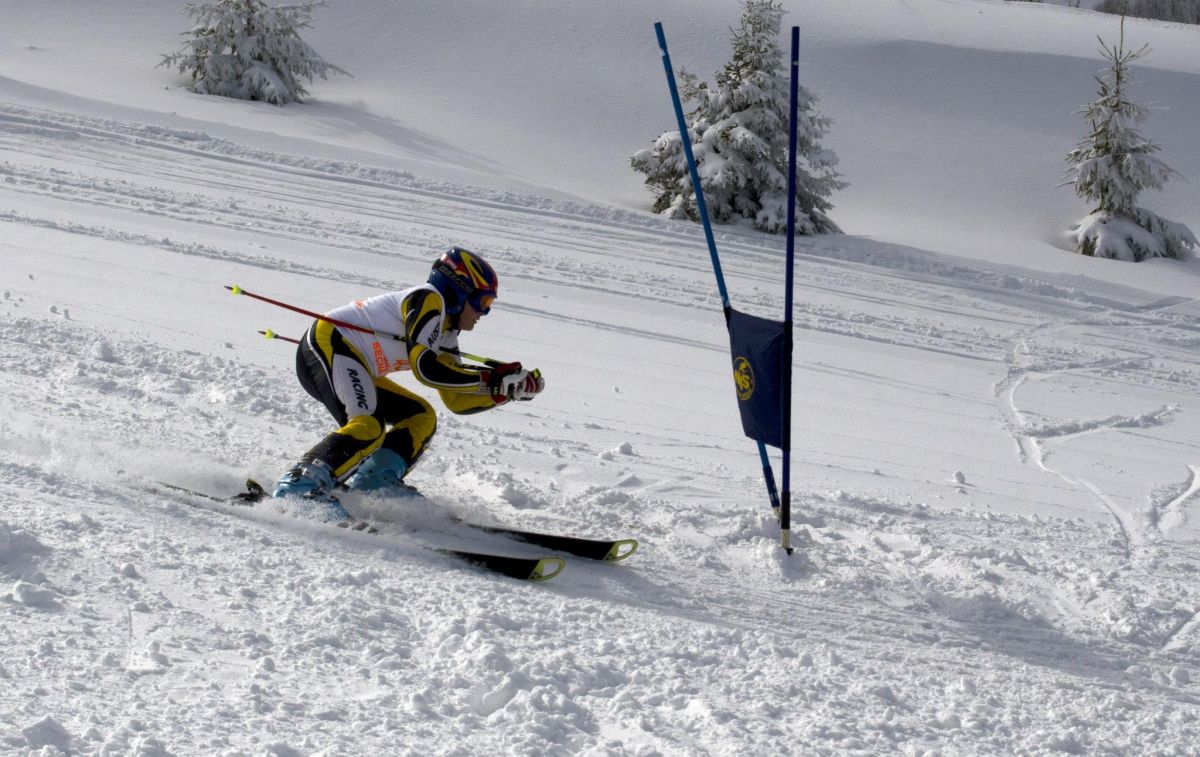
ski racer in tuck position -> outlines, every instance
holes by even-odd
[[[340,426],[311,448],[280,480],[272,496],[288,498],[322,521],[343,521],[351,518],[333,493],[340,483],[353,490],[403,496],[414,492],[403,480],[417,463],[437,430],[436,412],[429,402],[387,378],[390,373],[409,369],[420,383],[437,390],[444,405],[455,414],[474,414],[514,401],[532,401],[546,386],[539,371],[524,370],[518,362],[481,367],[463,364],[458,352],[458,335],[472,330],[497,297],[498,279],[494,270],[482,257],[456,246],[435,261],[426,284],[373,297],[335,309],[313,323],[296,349],[296,371],[304,390],[323,403]]]

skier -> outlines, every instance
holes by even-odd
[[[545,388],[540,372],[524,370],[519,362],[478,367],[463,364],[458,354],[458,333],[473,330],[480,318],[489,312],[498,290],[498,278],[493,268],[480,256],[456,246],[434,262],[427,284],[358,301],[334,310],[312,324],[297,348],[297,373],[304,390],[324,404],[340,426],[315,445],[280,480],[272,496],[292,499],[322,521],[350,521],[350,517],[332,492],[342,481],[349,489],[397,496],[415,492],[403,480],[417,463],[437,428],[436,414],[429,402],[386,378],[391,373],[409,369],[420,383],[438,390],[445,407],[457,414],[474,414],[513,401],[530,401]]]

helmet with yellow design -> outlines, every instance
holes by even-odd
[[[493,268],[481,257],[461,247],[454,247],[434,262],[428,280],[443,297],[447,313],[454,315],[460,314],[465,303],[470,303],[475,310],[483,314],[488,313],[498,291],[498,278]]]

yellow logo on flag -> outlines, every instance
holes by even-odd
[[[734,379],[737,390],[739,400],[746,401],[753,395],[755,388],[755,380],[752,368],[748,360],[743,357],[737,357],[734,361]]]

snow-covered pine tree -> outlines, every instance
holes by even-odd
[[[1149,51],[1148,45],[1134,51],[1124,48],[1124,16],[1122,14],[1120,40],[1116,46],[1109,45],[1101,38],[1101,52],[1111,65],[1096,76],[1099,86],[1099,98],[1084,110],[1091,132],[1066,158],[1072,165],[1065,178],[1082,198],[1098,203],[1094,210],[1073,229],[1071,235],[1077,252],[1085,255],[1139,262],[1151,257],[1183,258],[1197,246],[1197,239],[1185,225],[1166,220],[1136,204],[1139,192],[1148,187],[1159,189],[1176,173],[1154,155],[1161,147],[1142,137],[1135,125],[1146,117],[1146,109],[1127,99],[1131,80],[1129,65]]]
[[[325,79],[328,72],[347,74],[344,70],[326,61],[299,36],[298,30],[309,26],[313,11],[323,0],[307,0],[298,4],[271,7],[262,0],[215,0],[210,3],[186,5],[185,10],[195,24],[182,50],[164,57],[159,66],[177,67],[181,73],[191,73],[193,92],[266,102],[279,105],[299,100],[308,93],[301,84],[302,78],[312,82],[315,75]]]
[[[783,9],[775,0],[744,0],[739,28],[732,30],[733,54],[712,87],[685,71],[680,71],[680,96],[686,103],[696,103],[688,115],[689,131],[711,220],[724,224],[746,218],[761,230],[776,233],[786,231],[789,91],[789,70],[778,43]],[[833,122],[816,111],[816,98],[802,86],[798,90],[797,199],[796,228],[798,234],[839,233],[839,227],[825,214],[833,207],[828,198],[832,192],[845,186],[835,169],[837,156],[818,144]],[[673,218],[700,219],[679,131],[663,133],[652,146],[631,156],[631,167],[647,176],[645,183],[656,195],[653,212]]]

